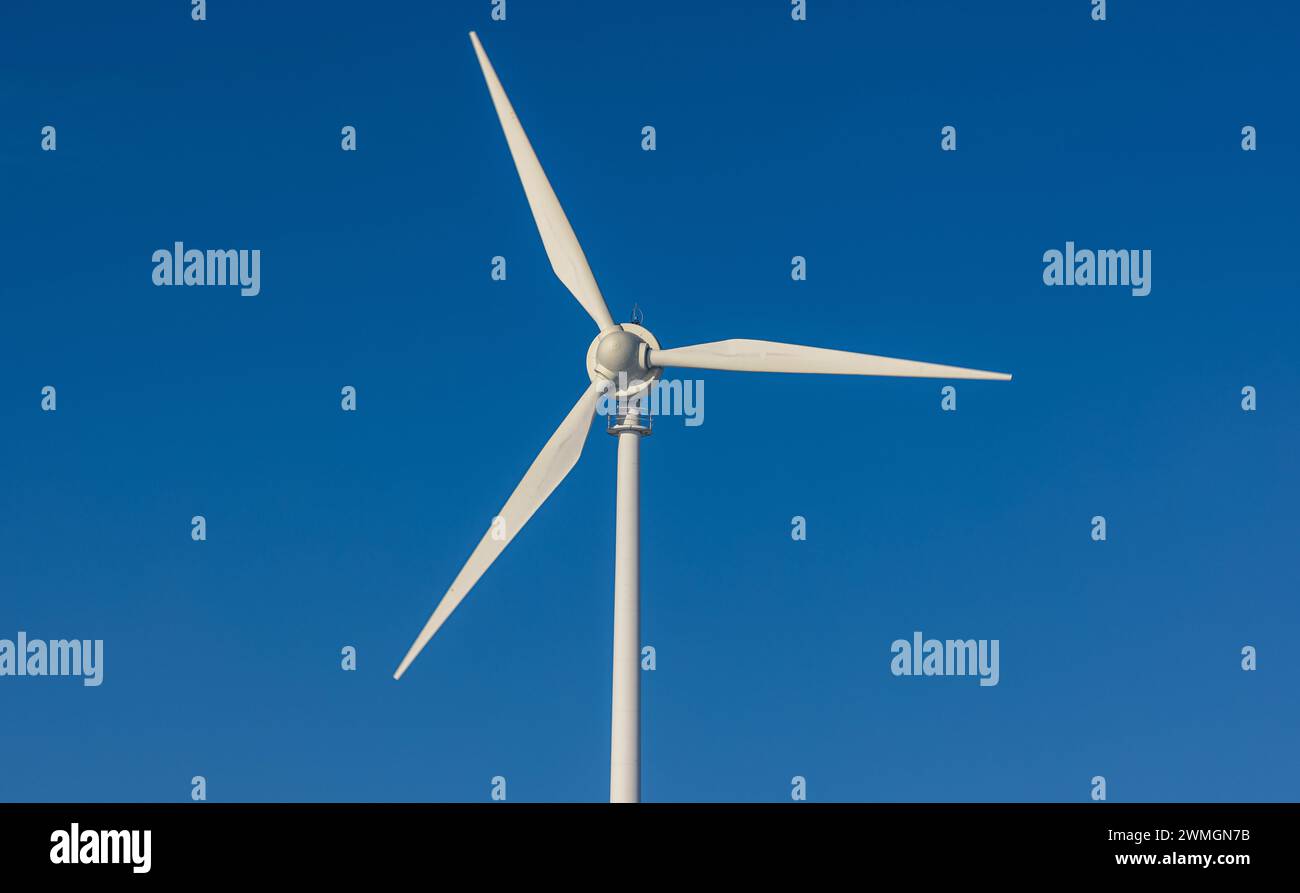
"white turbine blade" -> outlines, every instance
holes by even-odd
[[[534,461],[459,573],[397,668],[393,678],[399,679],[431,638],[514,537],[574,467],[582,452],[601,387],[594,382],[576,403]]]
[[[664,350],[651,350],[647,359],[652,367],[674,367],[759,372],[808,373],[959,379],[1011,380],[1012,375],[1008,374],[828,349],[757,340],[735,339]]]
[[[475,32],[470,32],[470,37],[538,229],[555,274],[595,321],[602,331],[612,327],[614,323],[578,240],[507,96]]]

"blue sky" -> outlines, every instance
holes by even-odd
[[[586,382],[582,359],[595,327],[551,273],[465,32],[477,28],[573,224],[617,320],[636,302],[664,346],[757,337],[1013,372],[1013,383],[958,382],[958,411],[939,411],[940,381],[705,373],[705,424],[662,418],[643,447],[642,633],[659,666],[642,677],[645,800],[788,800],[792,775],[806,776],[810,800],[1085,800],[1099,773],[1112,800],[1294,800],[1300,797],[1297,630],[1296,323],[1296,10],[1274,2],[1110,3],[1108,22],[1091,22],[1088,2],[811,2],[807,22],[792,22],[781,0],[684,4],[509,2],[506,22],[489,21],[490,3],[209,3],[208,22],[192,23],[186,3],[16,3],[0,14],[0,225],[6,271],[0,332],[0,637],[104,639],[104,682],[0,677],[0,800],[186,800],[198,774],[213,800],[487,800],[491,777],[505,775],[511,801],[607,798],[615,442],[595,426],[582,460],[398,684],[390,674],[474,544]],[[260,248],[263,291],[153,287],[151,253],[180,240],[195,248]],[[890,642],[912,635],[1000,640],[1000,683],[890,675]],[[1045,287],[1041,255],[1070,239],[1082,247],[1151,249],[1153,290]],[[939,129],[958,127],[958,151],[940,152]],[[340,151],[342,125],[358,127],[358,152]],[[358,412],[339,410],[341,386],[358,388]],[[1244,124],[1258,127],[1259,151],[1240,151]],[[58,387],[58,411],[40,411],[42,386]],[[43,125],[57,126],[57,152],[39,150]],[[342,646],[357,647],[358,671],[339,670]],[[492,256],[508,258],[508,281],[489,279]],[[807,282],[789,278],[794,254],[808,257]],[[1108,541],[1091,541],[1090,518],[1107,517]],[[644,124],[657,127],[658,151],[640,151]],[[1258,671],[1241,671],[1242,646],[1258,648]],[[207,542],[189,538],[194,514],[208,518]],[[808,541],[791,541],[793,515],[808,518]],[[1258,389],[1258,412],[1240,410],[1245,385]]]

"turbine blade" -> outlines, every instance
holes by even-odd
[[[932,378],[1010,380],[1009,374],[828,349],[756,340],[735,339],[664,350],[651,350],[647,359],[652,367],[675,367],[757,372],[811,373]]]
[[[595,321],[602,331],[615,325],[579,242],[508,98],[475,32],[470,31],[470,37],[544,246],[556,275]]]
[[[601,388],[594,382],[583,394],[545,445],[474,550],[397,668],[393,678],[399,679],[428,642],[508,544],[573,468],[581,455]]]

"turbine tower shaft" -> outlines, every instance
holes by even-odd
[[[640,666],[639,601],[640,568],[639,563],[639,450],[642,431],[633,426],[617,433],[617,472],[612,693],[610,802],[640,802]]]

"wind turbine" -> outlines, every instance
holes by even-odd
[[[610,802],[636,802],[640,800],[639,473],[639,441],[650,429],[641,420],[640,399],[667,367],[755,372],[812,373],[954,379],[1010,380],[1008,374],[768,341],[736,339],[665,349],[643,325],[614,323],[577,238],[501,84],[475,32],[470,38],[554,273],[597,324],[598,332],[588,348],[586,364],[590,383],[542,449],[429,618],[393,675],[398,680],[494,561],[578,462],[601,394],[614,394],[621,409],[608,428],[617,438],[616,524]]]

